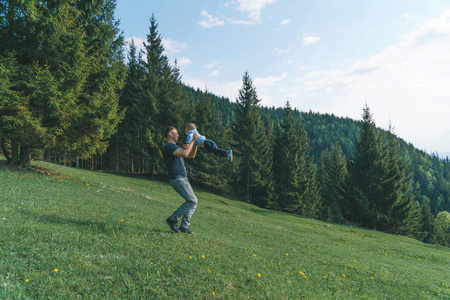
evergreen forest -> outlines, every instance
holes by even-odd
[[[234,159],[231,163],[200,148],[195,159],[185,161],[193,186],[271,209],[337,223],[346,223],[416,238],[424,242],[450,245],[450,165],[448,157],[442,160],[437,153],[430,155],[396,136],[394,130],[377,128],[369,106],[361,107],[361,121],[313,112],[302,112],[292,107],[288,101],[281,107],[263,107],[249,71],[243,72],[241,88],[236,93],[236,99],[229,99],[184,85],[176,60],[172,65],[165,53],[156,17],[151,15],[143,52],[132,42],[126,49],[119,22],[114,18],[115,0],[47,1],[2,1],[0,5],[0,136],[2,154],[10,166],[29,167],[31,160],[42,160],[75,167],[144,176],[153,179],[166,180],[166,172],[161,150],[165,142],[163,134],[167,126],[175,126],[181,135],[179,145],[186,139],[185,124],[195,122],[200,133],[215,141],[220,148],[233,149]]]

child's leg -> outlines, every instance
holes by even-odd
[[[204,142],[204,148],[218,156],[223,157],[227,157],[227,151],[223,149],[218,148],[214,141],[207,139]]]

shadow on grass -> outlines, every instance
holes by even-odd
[[[68,226],[72,226],[77,227],[82,230],[88,230],[95,233],[106,234],[110,234],[120,232],[134,232],[159,234],[167,232],[158,228],[153,228],[140,226],[130,225],[126,223],[120,221],[116,222],[111,222],[92,220],[84,220],[69,218],[62,217],[55,214],[40,214],[29,211],[22,210],[22,214],[28,217],[36,220],[41,223],[48,224]]]

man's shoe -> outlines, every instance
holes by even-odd
[[[233,162],[233,155],[232,150],[227,150],[227,160],[231,162],[232,160]]]
[[[180,232],[183,233],[192,234],[196,234],[190,230],[191,229],[185,228],[180,228]]]
[[[180,228],[179,230],[177,221],[172,221],[169,217],[166,221],[169,226],[173,232],[178,233],[180,233]]]

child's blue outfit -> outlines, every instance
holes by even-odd
[[[194,141],[194,146],[199,146],[203,144],[204,148],[210,152],[211,152],[220,157],[225,157],[229,156],[227,150],[222,149],[218,148],[215,142],[206,138],[205,136],[200,135],[198,132],[197,130],[189,130],[187,134],[186,144],[190,143],[192,141],[194,132],[199,134],[199,135],[199,136],[195,142]]]

